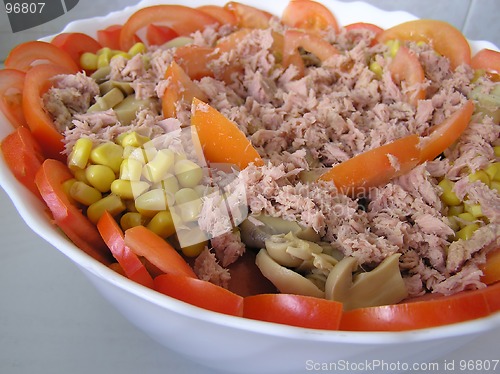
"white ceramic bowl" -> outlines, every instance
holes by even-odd
[[[316,370],[331,371],[320,365],[326,365],[349,361],[361,365],[365,363],[392,363],[399,362],[409,365],[420,362],[431,362],[464,345],[491,329],[500,326],[500,313],[485,318],[458,324],[422,330],[396,333],[372,332],[368,333],[313,330],[268,323],[223,315],[195,307],[152,291],[121,276],[86,255],[76,247],[55,227],[48,221],[44,205],[18,183],[0,157],[0,182],[28,226],[41,237],[74,261],[105,298],[109,300],[128,320],[164,346],[196,362],[218,370],[233,373],[290,373]],[[404,12],[386,12],[362,2],[344,3],[334,0],[322,1],[333,10],[341,25],[359,21],[371,22],[385,28],[417,17]],[[135,6],[101,17],[70,23],[64,31],[90,32],[111,24],[121,23],[136,10],[142,7],[160,3],[156,0],[146,0]],[[252,0],[252,5],[279,15],[287,4],[287,0],[270,1]],[[226,0],[183,0],[183,5],[196,6],[208,3],[222,5]],[[12,129],[0,113],[0,139],[6,136]],[[487,42],[470,42],[474,50],[497,47]],[[369,372],[386,371],[380,366],[364,368]],[[359,373],[363,371],[361,366],[350,367]]]

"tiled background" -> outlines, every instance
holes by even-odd
[[[500,0],[366,0],[364,1],[385,10],[405,10],[421,18],[428,18],[441,19],[451,23],[463,31],[469,39],[478,40],[488,40],[500,47],[500,22],[498,18],[500,11]],[[112,11],[119,10],[127,6],[136,4],[140,0],[107,0],[103,1],[89,0],[79,0],[78,4],[66,14],[54,20],[42,25],[22,32],[12,33],[5,10],[0,8],[0,62],[3,61],[12,47],[22,42],[57,33],[70,21],[78,19],[104,15]],[[60,0],[47,0],[51,2]],[[350,2],[355,0],[343,0]]]

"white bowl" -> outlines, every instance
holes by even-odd
[[[211,368],[232,373],[290,373],[316,370],[331,371],[319,366],[350,361],[359,365],[366,363],[393,363],[398,361],[407,365],[420,362],[431,362],[470,342],[487,331],[500,326],[500,312],[485,318],[462,323],[434,328],[397,333],[328,331],[298,328],[228,316],[201,309],[160,294],[124,278],[86,255],[70,242],[47,218],[44,205],[17,182],[0,157],[0,184],[7,193],[27,225],[37,234],[72,260],[95,286],[128,320],[164,346],[194,361]],[[341,25],[361,21],[374,23],[385,28],[417,17],[404,12],[386,12],[362,2],[344,3],[333,0],[321,1],[333,10]],[[64,31],[90,32],[111,24],[122,22],[138,8],[159,3],[157,0],[145,0],[136,6],[112,13],[107,16],[78,21],[68,25]],[[252,5],[279,15],[288,0],[271,1],[252,0]],[[0,138],[5,137],[12,129],[0,113]],[[497,47],[487,42],[470,42],[474,50]],[[387,372],[383,367],[357,367],[353,370],[375,372],[379,370]],[[208,3],[200,0],[184,0],[183,5],[196,6]],[[210,0],[210,4],[224,5],[225,0]]]

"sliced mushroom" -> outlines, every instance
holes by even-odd
[[[269,238],[265,240],[265,247],[269,255],[279,264],[288,267],[298,267],[305,261],[313,261],[314,259],[313,254],[317,254],[322,252],[322,247],[313,242],[297,238],[292,232],[285,235],[283,234],[273,235]]]

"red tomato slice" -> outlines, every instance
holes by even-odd
[[[441,123],[433,127],[429,136],[422,139],[420,162],[423,162],[432,160],[439,155],[456,141],[468,126],[474,110],[474,105],[472,101],[468,101],[462,108],[458,110],[451,116]]]
[[[341,193],[348,194],[352,196],[365,196],[369,188],[381,185],[386,183],[396,176],[401,175],[409,171],[417,165],[420,157],[419,138],[417,135],[410,135],[405,137],[384,145],[359,154],[350,159],[335,166],[324,174],[320,176],[319,180],[329,181],[333,181],[337,188]]]
[[[471,60],[471,49],[465,37],[458,29],[446,22],[437,20],[414,20],[399,24],[380,33],[377,38],[379,42],[384,43],[390,40],[396,40],[420,42],[421,41],[428,43],[440,54],[446,56],[450,60],[451,68],[454,69],[463,63],[470,64]]]
[[[237,25],[241,28],[261,29],[265,29],[269,27],[269,22],[272,17],[271,13],[265,11],[252,6],[247,5],[234,1],[230,1],[223,7],[234,15],[237,21]]]
[[[55,223],[68,237],[76,246],[95,259],[106,265],[113,263],[111,254],[108,249],[97,229],[85,215],[75,206],[70,201],[63,188],[63,182],[74,177],[65,164],[59,161],[51,159],[45,160],[35,176],[35,182],[43,199],[51,212]]]
[[[174,55],[174,59],[179,65],[188,75],[192,80],[199,80],[204,77],[213,77],[214,75],[212,70],[208,67],[210,62],[218,57],[214,52],[213,48],[194,45],[185,45],[177,48]]]
[[[383,306],[356,309],[344,313],[340,325],[340,330],[359,331],[398,331],[420,329],[462,322],[487,316],[493,311],[492,304],[482,289],[477,291],[468,291],[446,297],[440,297],[423,301],[415,301]],[[496,294],[498,298],[499,293],[497,288]]]
[[[406,98],[409,103],[415,106],[417,105],[419,100],[425,99],[426,94],[425,89],[422,88],[425,78],[425,73],[418,59],[417,55],[411,52],[408,48],[401,46],[389,66],[392,78],[397,84],[401,85],[402,82],[405,82],[407,87],[415,87],[406,93]]]
[[[343,311],[342,303],[314,297],[300,295],[286,294],[261,294],[259,295],[244,297],[243,317],[253,319],[307,328],[331,330],[337,330],[339,327]]]
[[[325,40],[319,36],[309,32],[290,29],[285,32],[284,37],[283,66],[287,67],[294,63],[298,70],[298,76],[300,77],[304,76],[305,66],[299,52],[299,48],[302,48],[318,57],[321,62],[325,61],[329,58],[339,53],[338,50]]]
[[[106,28],[98,30],[97,33],[97,40],[103,47],[107,47],[114,50],[120,50],[120,35],[123,25],[111,25]]]
[[[41,97],[52,85],[50,79],[55,76],[61,74],[72,74],[76,72],[60,66],[49,64],[36,65],[26,73],[26,81],[30,83],[24,86],[22,101],[23,111],[29,127],[35,138],[41,146],[47,158],[52,158],[64,161],[66,157],[62,153],[64,146],[62,141],[63,137],[54,126],[53,122],[50,116],[44,109]]]
[[[18,181],[19,181],[38,197],[40,197],[39,191],[35,183],[35,176],[42,164],[44,160],[41,149],[28,128],[20,126],[15,131],[4,138],[1,144],[1,149],[8,166]]]
[[[75,63],[69,54],[58,47],[50,43],[39,41],[30,41],[21,44],[12,49],[5,61],[5,68],[15,69],[23,71],[27,71],[32,68],[33,64],[36,62],[46,62],[64,67],[67,69],[75,72],[79,70],[79,66]]]
[[[120,49],[127,51],[134,43],[134,35],[141,29],[152,23],[159,24],[163,24],[173,29],[179,36],[188,35],[196,31],[201,30],[210,25],[217,24],[217,20],[206,13],[186,6],[178,5],[157,5],[140,9],[129,18],[123,26],[120,36]]]
[[[488,285],[487,287],[478,291],[472,291],[474,292],[478,292],[483,294],[488,304],[491,313],[494,313],[500,311],[500,282],[496,282],[496,283]]]
[[[177,274],[164,274],[154,278],[154,285],[156,290],[166,295],[196,306],[212,311],[230,315],[241,316],[243,312],[243,298],[240,296],[212,283],[199,279]]]
[[[481,281],[487,284],[491,284],[500,281],[500,247],[487,254],[486,259],[486,263],[479,268],[483,271],[483,275]]]
[[[123,232],[111,214],[106,210],[97,223],[98,230],[113,256],[118,262],[128,278],[140,284],[153,289],[153,279],[146,268],[137,255],[129,248],[125,245]]]
[[[376,36],[384,31],[381,27],[371,23],[360,22],[356,22],[358,23],[353,23],[345,26],[344,28],[348,31],[359,30],[368,30],[372,31]]]
[[[0,71],[0,109],[7,119],[14,127],[25,126],[27,125],[22,108],[22,94],[24,86],[25,77],[25,73],[21,71],[13,69],[4,69]]]
[[[500,52],[489,49],[482,49],[473,56],[471,61],[471,65],[473,69],[479,70],[483,70],[489,75],[492,80],[496,81],[500,81]]]
[[[281,19],[284,24],[291,27],[311,31],[323,31],[329,28],[333,28],[338,33],[339,29],[338,23],[336,18],[328,8],[322,4],[311,0],[291,0],[286,7],[283,12]]]
[[[196,278],[195,273],[186,261],[182,257],[168,242],[145,227],[143,226],[136,226],[125,231],[125,245],[129,247],[137,256],[142,256],[165,273],[181,275],[189,277]]]
[[[149,24],[146,28],[146,38],[148,45],[161,45],[179,36],[174,30],[169,27],[161,25]]]
[[[197,8],[197,9],[208,14],[209,15],[218,20],[221,25],[228,25],[237,26],[237,20],[235,16],[232,12],[225,8],[220,6],[212,5],[204,5]]]
[[[80,58],[82,54],[86,52],[95,53],[102,48],[101,44],[96,40],[88,35],[82,33],[78,33],[62,33],[58,35],[53,39],[52,39],[51,43],[56,46],[68,53],[76,64],[81,68],[80,62]]]

